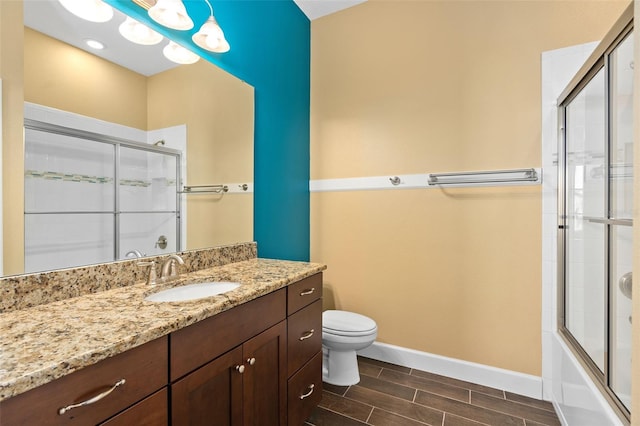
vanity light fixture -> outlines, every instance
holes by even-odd
[[[154,45],[160,43],[164,39],[162,35],[151,29],[147,26],[128,16],[125,21],[119,26],[119,32],[124,38],[134,43],[142,45]]]
[[[101,23],[111,20],[114,14],[112,7],[100,0],[58,0],[61,5],[69,12],[83,19],[93,22]]]
[[[198,32],[193,35],[192,39],[196,45],[206,50],[217,53],[224,53],[230,50],[229,44],[225,38],[222,30],[215,18],[213,13],[213,9],[209,1],[205,0],[210,10],[210,15],[206,22],[201,27]]]
[[[168,45],[163,49],[163,53],[167,59],[179,64],[192,64],[198,61],[200,58],[198,55],[183,47],[172,41],[169,41]]]
[[[153,20],[162,25],[169,28],[179,30],[188,30],[194,27],[194,23],[187,13],[187,12],[182,0],[158,0],[155,5],[154,5],[148,9],[148,14]]]

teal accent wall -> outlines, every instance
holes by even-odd
[[[202,50],[193,44],[190,37],[208,17],[209,9],[204,0],[188,0],[184,2],[195,24],[194,30],[177,31],[164,28],[148,18],[145,11],[129,0],[105,0],[109,4],[148,25],[164,35],[197,52],[203,57],[253,86],[255,90],[254,221],[254,238],[258,244],[259,257],[309,261],[310,236],[309,183],[310,64],[310,22],[292,0],[233,0],[211,1],[215,16],[231,46],[231,50],[223,55]]]

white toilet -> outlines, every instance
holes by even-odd
[[[337,310],[328,310],[323,312],[322,336],[323,356],[323,381],[330,384],[342,386],[349,386],[358,383],[360,379],[356,351],[368,347],[374,342],[377,336],[377,325],[371,318],[352,312]]]

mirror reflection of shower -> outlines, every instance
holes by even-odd
[[[25,123],[25,271],[30,272],[106,262],[122,259],[175,252],[181,250],[181,205],[178,190],[181,179],[182,152],[151,143],[137,142],[27,119]]]

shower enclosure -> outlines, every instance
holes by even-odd
[[[630,418],[631,372],[631,318],[633,171],[633,49],[632,22],[618,22],[559,98],[559,221],[559,278],[560,286],[559,331],[598,384],[609,401],[624,418]]]
[[[25,119],[25,272],[31,272],[112,261],[128,257],[180,251],[180,205],[178,192],[180,177],[181,155],[179,151]]]

